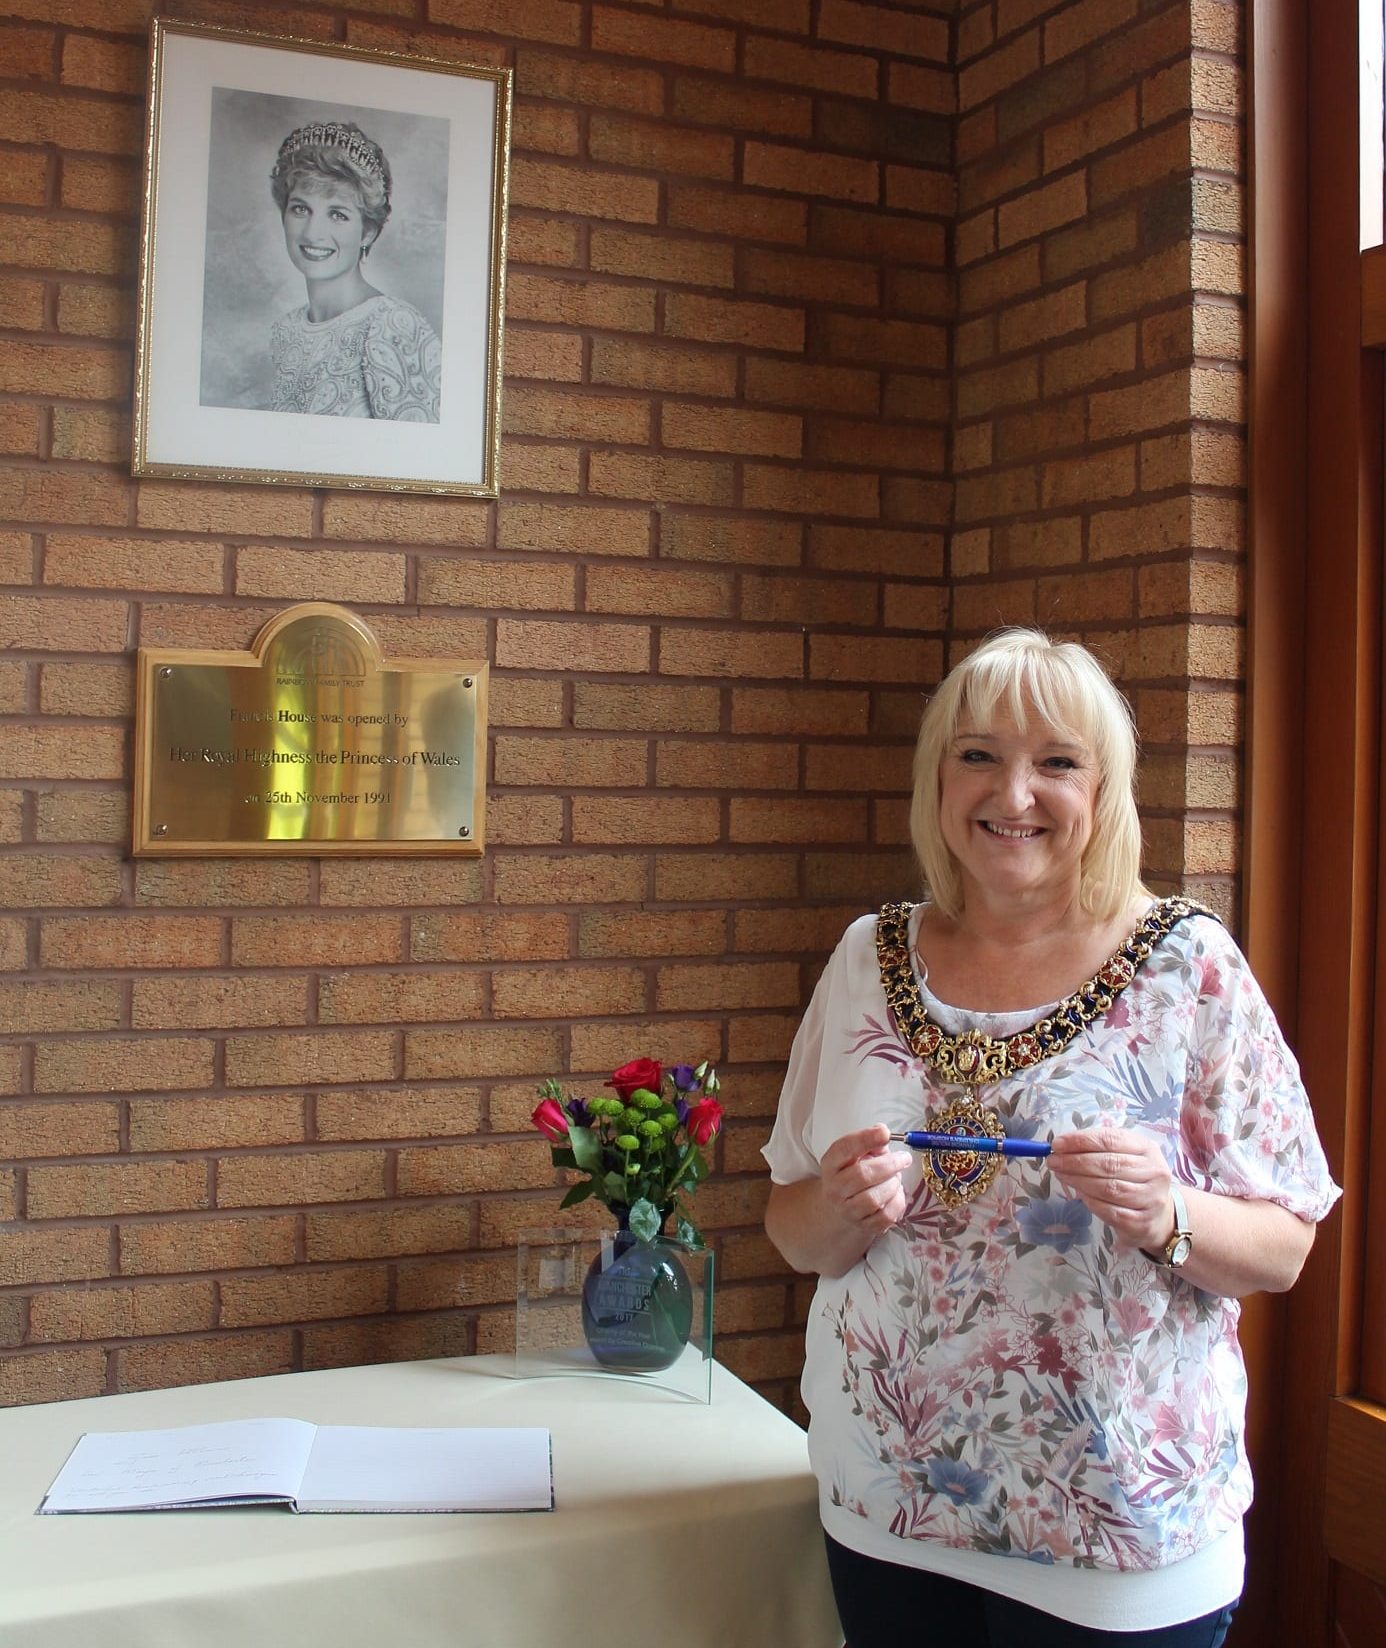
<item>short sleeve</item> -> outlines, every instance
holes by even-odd
[[[1181,1151],[1196,1183],[1216,1193],[1276,1203],[1310,1223],[1323,1219],[1341,1192],[1331,1177],[1296,1061],[1244,956],[1223,929],[1210,920],[1198,920],[1193,959],[1199,989],[1186,1091],[1181,1114]]]
[[[810,1142],[819,1083],[823,1068],[824,1033],[831,1007],[847,967],[845,950],[848,940],[844,936],[832,954],[818,982],[794,1040],[771,1136],[762,1150],[776,1184],[789,1184],[820,1175],[820,1161]]]
[[[372,315],[363,344],[363,374],[373,418],[407,422],[438,423],[440,415],[441,351],[439,340],[426,319],[410,305],[398,302],[380,304]]]

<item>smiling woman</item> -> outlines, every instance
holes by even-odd
[[[935,1633],[1007,1648],[1219,1648],[1243,1579],[1242,1517],[1252,1490],[1243,1437],[1245,1381],[1236,1332],[1240,1295],[1290,1286],[1335,1195],[1295,1064],[1242,954],[1212,914],[1183,897],[1156,899],[1140,882],[1140,828],[1134,800],[1135,730],[1125,701],[1090,652],[1028,630],[995,635],[951,672],[926,709],[917,746],[911,828],[929,896],[854,921],[828,963],[795,1041],[766,1158],[773,1176],[765,1226],[792,1266],[818,1275],[802,1381],[833,1582],[849,1648],[906,1638],[926,1618]],[[1005,1153],[966,1148],[980,1137],[1014,1142]]]
[[[325,121],[298,127],[285,138],[270,177],[273,197],[280,211],[288,258],[306,283],[307,301],[276,322],[270,340],[275,373],[272,407],[275,411],[437,423],[440,415],[441,350],[438,338],[424,316],[408,302],[387,296],[365,279],[364,264],[391,214],[392,176],[384,150],[353,122]]]

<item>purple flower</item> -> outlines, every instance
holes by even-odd
[[[687,1064],[679,1064],[673,1068],[671,1075],[675,1087],[681,1094],[700,1086],[695,1069]]]
[[[586,1100],[572,1095],[566,1102],[564,1107],[572,1121],[578,1126],[587,1127],[591,1125],[592,1118]]]
[[[968,1470],[961,1462],[940,1456],[930,1460],[927,1467],[927,1475],[930,1485],[936,1492],[944,1494],[957,1506],[980,1504],[990,1481],[984,1472]]]
[[[681,1093],[676,1093],[675,1097],[674,1106],[680,1124],[685,1124],[691,1107]]]
[[[1035,1246],[1049,1246],[1062,1255],[1073,1246],[1086,1244],[1091,1238],[1092,1212],[1081,1200],[1062,1197],[1050,1197],[1032,1200],[1020,1213],[1017,1221],[1022,1239]]]

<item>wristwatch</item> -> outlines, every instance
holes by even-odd
[[[1153,1262],[1171,1268],[1178,1268],[1184,1265],[1192,1253],[1193,1241],[1186,1204],[1179,1184],[1171,1180],[1171,1195],[1173,1200],[1175,1221],[1174,1229],[1162,1252],[1155,1253],[1145,1249],[1140,1250]]]

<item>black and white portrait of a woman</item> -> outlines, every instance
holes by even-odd
[[[202,335],[201,396],[202,405],[435,424],[440,416],[448,143],[446,122],[433,118],[214,87]]]

